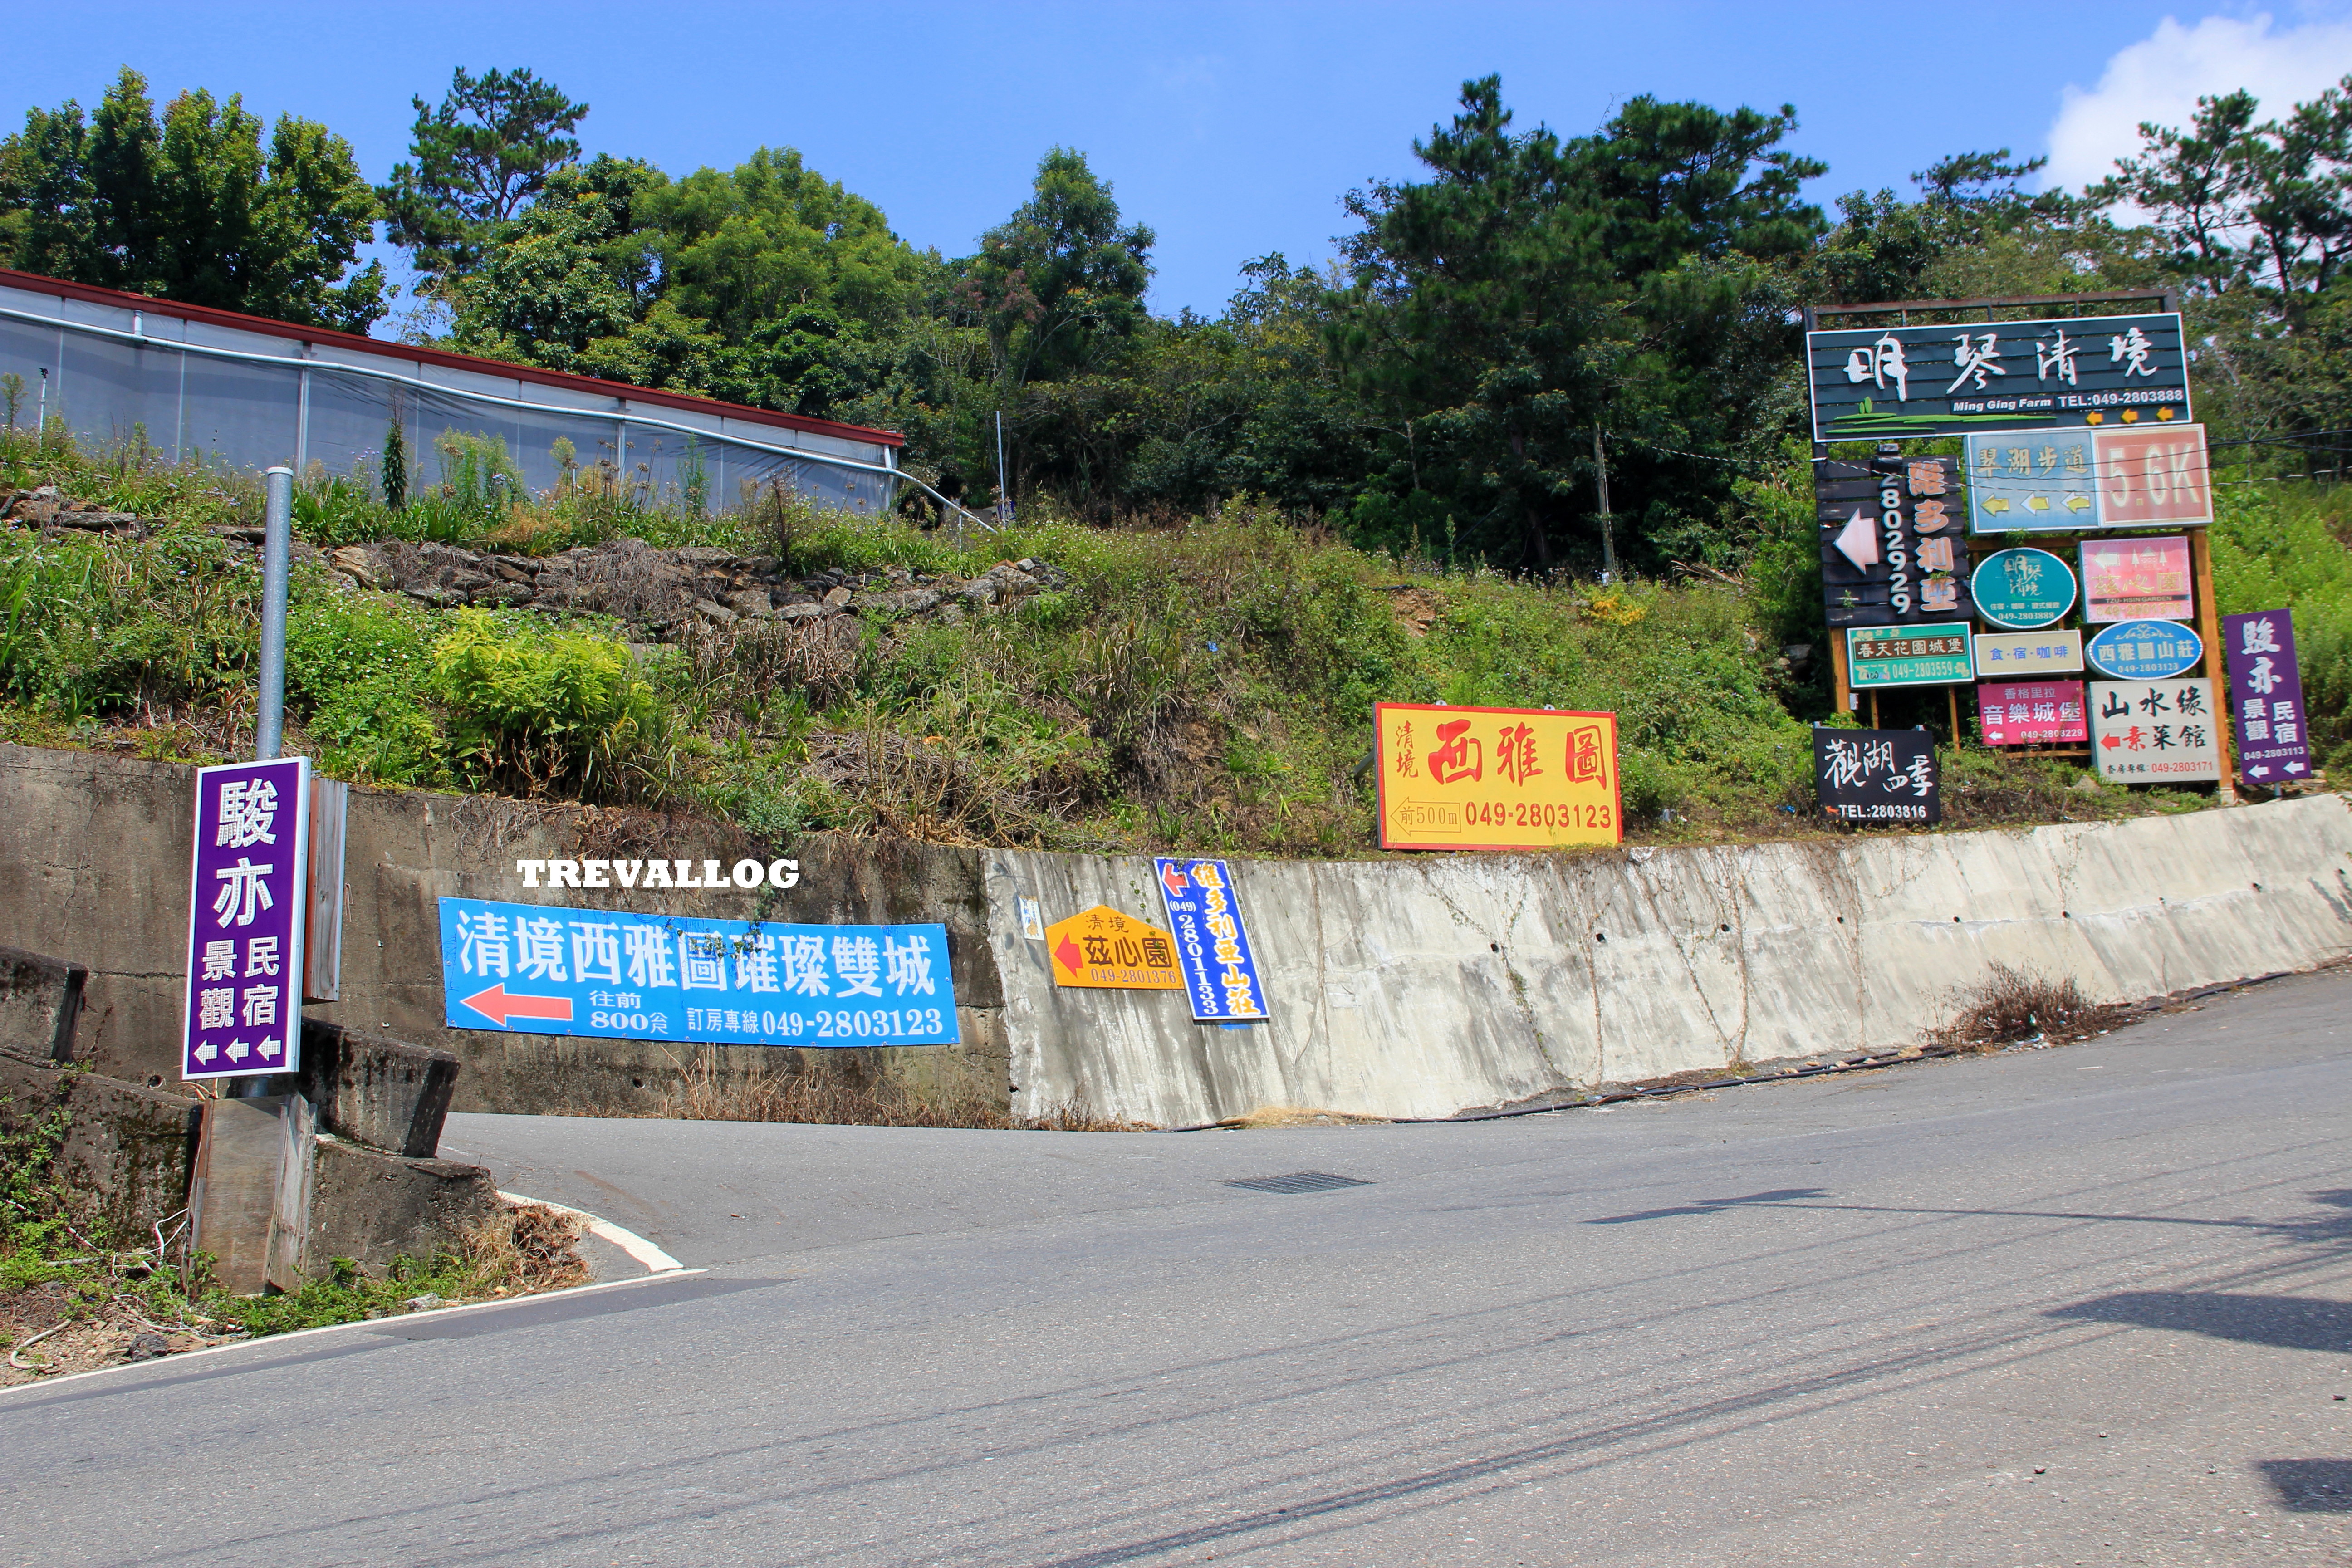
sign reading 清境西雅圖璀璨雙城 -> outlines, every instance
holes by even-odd
[[[1894,458],[1860,464],[1816,458],[1813,470],[1825,615],[1830,626],[1892,625],[1968,616],[1973,613],[1956,546],[1962,534],[1962,500],[1957,465],[1951,458]]]
[[[1980,683],[1977,689],[1980,737],[1988,746],[2081,742],[2088,738],[2084,682],[2074,681],[2003,681]]]
[[[310,774],[308,758],[292,757],[202,768],[197,773],[182,1077],[192,1079],[289,1071],[299,1067],[307,887]]]
[[[1896,627],[1850,627],[1846,629],[1849,685],[1857,689],[1917,685],[1957,684],[1974,679],[1969,626],[1962,622]]]
[[[1898,439],[2042,427],[2170,425],[2192,418],[2180,315],[2168,312],[2106,317],[1817,330],[1805,334],[1815,440]]]
[[[2153,681],[2090,681],[2089,701],[2097,765],[2103,778],[2143,784],[2220,781],[2219,716],[2214,708],[2212,682],[2202,678]]]
[[[2239,777],[2247,783],[2268,786],[2309,781],[2312,775],[2307,722],[2290,611],[2282,609],[2226,616],[2221,623],[2227,668],[2231,715],[2237,726]]]
[[[1851,730],[1818,725],[1813,731],[1817,798],[1827,816],[1861,825],[1930,825],[1940,821],[1940,787],[1933,739],[1926,731]]]
[[[718,920],[445,898],[439,900],[446,1022],[449,1027],[570,1036],[756,1046],[817,1047],[957,1044],[960,1037],[946,933],[940,924],[819,925]]]
[[[1255,952],[1226,861],[1162,857],[1154,859],[1155,873],[1176,945],[1178,964],[1194,1021],[1239,1024],[1264,1021],[1268,1016],[1267,999],[1255,965]]]
[[[1615,715],[1607,713],[1380,702],[1374,707],[1378,811],[1381,847],[1390,849],[1525,849],[1620,841],[1622,835]]]

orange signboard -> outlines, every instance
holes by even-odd
[[[2211,523],[2213,504],[2205,429],[2200,425],[2168,426],[2158,424],[2099,428],[2094,435],[2094,458],[2099,478],[2101,525],[2108,528]]]
[[[1395,849],[1540,849],[1578,844],[1614,844],[1622,838],[1615,714],[1384,703],[1375,708],[1381,847]]]
[[[1097,906],[1046,928],[1045,938],[1056,985],[1095,988],[1181,989],[1171,933],[1106,906]]]

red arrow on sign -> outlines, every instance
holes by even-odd
[[[1162,868],[1160,878],[1169,893],[1174,895],[1181,892],[1190,886],[1189,880],[1183,872],[1170,865]]]
[[[509,1018],[518,1016],[571,1022],[573,1016],[572,1002],[569,997],[507,994],[499,982],[488,989],[462,1000],[462,1005],[504,1026]]]
[[[1066,934],[1055,951],[1055,956],[1060,960],[1065,969],[1074,975],[1083,975],[1086,966],[1083,953],[1076,943]]]

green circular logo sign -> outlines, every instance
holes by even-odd
[[[2049,626],[2071,612],[2076,601],[2078,584],[2074,572],[2062,558],[2046,551],[2031,548],[2010,548],[1994,552],[1979,565],[1971,577],[1971,593],[1979,614],[1990,623],[2023,631]]]

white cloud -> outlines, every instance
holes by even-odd
[[[2247,89],[2261,100],[2260,119],[2282,116],[2352,73],[2352,21],[2315,21],[2275,30],[2268,13],[2243,18],[2209,16],[2189,27],[2168,16],[2150,37],[2125,47],[2110,58],[2095,88],[2067,87],[2050,134],[2046,186],[2076,189],[2113,173],[2116,159],[2135,154],[2142,144],[2137,127],[2143,121],[2185,127],[2192,117],[2198,97]]]

